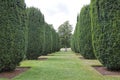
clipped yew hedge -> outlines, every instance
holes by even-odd
[[[59,40],[58,33],[54,30],[53,26],[45,22],[44,17],[44,16],[39,9],[32,7],[31,7],[27,9],[28,17],[28,43],[27,56],[26,54],[28,60],[29,59],[38,59],[38,57],[42,55],[46,55],[50,53],[55,52],[60,50],[59,44]]]
[[[44,21],[44,17],[42,13],[41,14],[40,10],[33,7],[27,9],[28,17],[28,42],[27,55],[26,54],[28,60],[29,59],[38,59],[36,58],[42,54],[42,45],[41,44],[43,43],[43,39],[41,38],[44,36],[40,37],[42,36],[39,36],[44,34],[42,33],[43,31],[42,32],[43,25],[45,22]]]
[[[0,0],[0,72],[3,71],[10,71],[15,69],[19,64],[21,60],[23,60],[24,57],[26,52],[27,37],[26,35],[27,31],[26,22],[26,7],[24,1],[25,0]]]
[[[43,41],[42,46],[43,44],[42,48],[43,47],[42,51],[42,55],[46,55],[50,53],[52,53],[60,50],[60,46],[59,37],[58,33],[55,31],[52,25],[46,23],[44,24],[43,33]]]
[[[74,33],[73,34],[71,40],[71,47],[72,51],[77,52],[75,53],[80,53],[79,46],[79,35],[78,37],[79,33],[79,29],[78,31],[79,27],[79,21],[78,23],[79,19],[79,14],[77,17],[77,21]]]
[[[92,43],[91,28],[91,24],[90,11],[90,7],[91,6],[88,5],[84,6],[81,10],[81,11],[79,15],[78,14],[76,28],[73,35],[71,44],[72,46],[72,50],[76,52],[81,54],[84,58],[90,59],[94,59],[95,57],[93,51]]]
[[[99,61],[106,67],[110,70],[120,70],[120,0],[91,0],[91,11],[92,33],[92,41],[93,41],[92,43],[94,48],[94,52]]]
[[[79,40],[79,46],[80,52],[84,58],[90,59],[94,59],[95,57],[93,51],[92,42],[91,29],[91,25],[90,10],[90,5],[85,5],[87,6],[84,6],[81,10],[79,18],[79,21],[77,21],[81,24],[77,27],[79,27],[79,29],[77,29],[79,33],[78,32]]]

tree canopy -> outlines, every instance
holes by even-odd
[[[59,33],[61,47],[62,47],[66,48],[67,46],[67,48],[70,47],[70,42],[72,34],[72,28],[73,30],[72,25],[69,24],[69,21],[65,21],[64,23],[59,26],[58,31],[58,35]]]

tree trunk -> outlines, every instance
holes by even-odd
[[[67,47],[65,47],[65,52],[67,52]]]

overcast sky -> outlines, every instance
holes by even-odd
[[[83,6],[90,3],[90,0],[25,0],[27,7],[33,6],[40,9],[42,13],[43,13],[45,17],[45,21],[49,24],[53,24],[54,27],[57,31],[57,29],[61,24],[67,20],[69,20],[70,24],[74,27],[75,27],[77,16],[77,15],[80,11],[80,10],[82,7]]]

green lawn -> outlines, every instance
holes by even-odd
[[[56,52],[58,53],[53,53],[52,56],[47,56],[48,58],[48,60],[41,61],[31,60],[23,61],[21,64],[21,66],[29,66],[32,68],[30,69],[22,74],[21,74],[13,79],[11,80],[120,80],[120,76],[104,76],[99,73],[90,66],[92,65],[96,65],[101,64],[98,61],[94,60],[82,60],[78,58],[81,57],[72,52]],[[6,79],[0,79],[1,80],[8,80]]]

